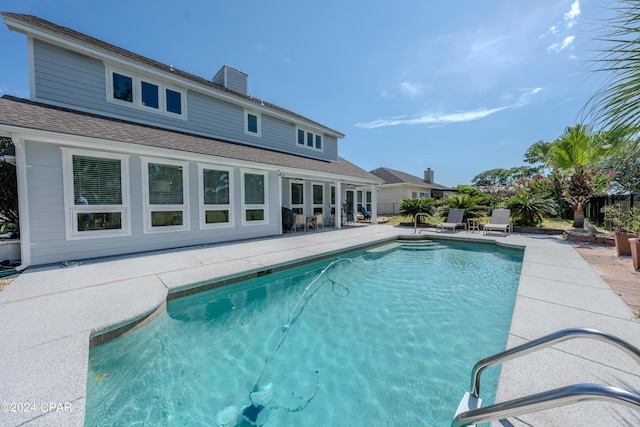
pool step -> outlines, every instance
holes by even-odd
[[[366,251],[366,253],[373,254],[382,254],[401,248],[403,245],[400,243],[395,242],[376,247],[373,248]]]
[[[429,240],[428,241],[424,241],[408,242],[406,241],[402,243],[402,249],[404,250],[417,251],[434,250],[446,248],[445,246],[433,241]]]

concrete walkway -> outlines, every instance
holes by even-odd
[[[71,264],[28,269],[0,294],[0,401],[3,405],[0,420],[1,426],[83,426],[90,336],[138,321],[162,307],[168,295],[215,279],[250,275],[262,270],[412,233],[414,229],[382,225],[313,232],[289,234],[279,237]],[[640,324],[626,304],[570,245],[558,238],[543,236],[486,236],[459,231],[454,238],[492,240],[527,247],[508,344],[510,347],[566,327],[591,327],[612,333],[640,347]],[[581,340],[561,344],[503,366],[498,393],[498,401],[574,383],[588,382],[605,383],[640,392],[640,366],[623,353],[594,341]],[[619,425],[640,424],[640,413],[615,404],[581,403],[573,406],[510,419],[514,425]],[[433,237],[444,237],[443,233],[426,233]]]

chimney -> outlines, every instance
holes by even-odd
[[[226,88],[245,95],[249,95],[248,88],[248,78],[247,74],[228,66],[224,65],[216,74],[212,79],[212,82],[220,85]]]
[[[424,171],[424,180],[426,183],[433,184],[434,182],[434,171],[429,168],[426,168],[428,169]]]

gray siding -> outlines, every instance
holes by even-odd
[[[248,76],[240,71],[225,65],[216,74],[212,79],[213,82],[229,89],[245,95],[249,95],[248,88]]]
[[[295,124],[265,113],[261,114],[261,137],[244,134],[244,109],[240,106],[190,90],[186,94],[186,120],[146,111],[136,108],[107,102],[105,66],[101,61],[55,46],[34,39],[34,74],[37,100],[80,109],[119,118],[208,136],[326,161],[337,161],[337,138],[324,136],[323,151],[317,151],[298,146],[296,142]]]
[[[189,209],[190,231],[144,233],[143,220],[141,159],[137,156],[131,156],[129,162],[130,193],[131,199],[131,236],[125,236],[79,240],[66,240],[63,184],[62,153],[59,146],[32,141],[26,141],[26,161],[29,166],[27,178],[31,233],[32,264],[37,265],[53,263],[69,260],[77,260],[194,245],[207,244],[236,240],[269,236],[280,234],[281,225],[278,175],[272,172],[268,176],[268,195],[267,206],[269,218],[269,224],[242,226],[240,170],[234,168],[234,204],[233,213],[235,221],[235,227],[201,230],[199,220],[198,168],[196,163],[189,163]]]

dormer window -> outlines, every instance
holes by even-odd
[[[173,117],[185,119],[184,113],[185,92],[178,89],[147,78],[143,76],[121,71],[114,70],[107,68],[107,72],[108,76],[107,81],[109,85],[107,89],[108,98],[107,101],[136,108],[138,108],[163,114]]]
[[[143,81],[141,81],[141,86],[142,106],[157,109],[159,108],[159,89],[157,85]]]
[[[310,149],[321,151],[323,150],[322,143],[322,135],[313,132],[309,130],[298,128],[296,132],[297,138],[297,145],[300,147],[304,147]]]
[[[245,130],[245,134],[256,136],[261,136],[261,114],[254,111],[248,110],[244,111]]]
[[[112,94],[113,98],[119,100],[127,102],[133,102],[133,79],[128,76],[114,72],[112,74],[112,87],[113,91]]]

